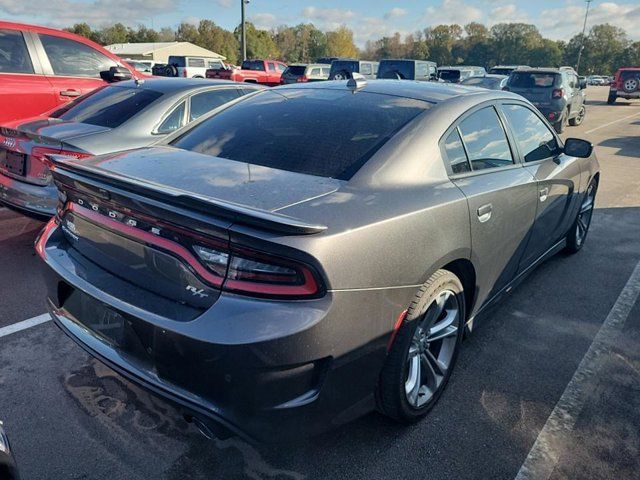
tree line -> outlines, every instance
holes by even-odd
[[[640,41],[631,41],[624,29],[608,24],[594,25],[584,37],[579,33],[567,42],[551,40],[543,37],[534,25],[522,23],[500,23],[490,27],[474,22],[464,25],[440,25],[429,27],[403,37],[400,33],[373,41],[367,41],[363,49],[356,48],[351,30],[344,26],[325,33],[310,23],[293,26],[281,26],[271,30],[262,30],[247,22],[247,53],[249,58],[267,58],[280,59],[290,63],[302,62],[309,63],[320,57],[357,57],[368,60],[378,60],[382,58],[409,58],[435,61],[439,65],[475,65],[489,67],[499,64],[524,64],[532,66],[545,66],[576,65],[579,51],[583,47],[580,74],[613,74],[620,66],[640,66]],[[197,24],[181,23],[176,30],[169,27],[156,30],[141,26],[134,29],[119,23],[96,30],[85,23],[76,24],[66,30],[86,37],[102,45],[121,43],[187,41],[223,55],[233,64],[238,64],[240,53],[240,28],[229,31],[206,19]]]

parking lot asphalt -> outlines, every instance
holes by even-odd
[[[575,256],[557,255],[538,268],[489,315],[465,343],[449,387],[428,417],[416,425],[403,428],[374,413],[325,435],[285,445],[251,446],[236,438],[206,440],[169,406],[127,382],[106,367],[92,359],[49,322],[0,337],[0,415],[11,438],[24,479],[326,479],[422,478],[439,479],[637,479],[640,466],[640,303],[637,299],[640,253],[640,101],[606,105],[607,87],[588,87],[588,114],[581,127],[568,127],[563,137],[585,137],[593,142],[603,170],[596,209],[585,249]],[[0,329],[44,313],[44,296],[32,243],[42,224],[0,208]]]

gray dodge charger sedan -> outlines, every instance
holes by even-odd
[[[35,246],[45,264],[50,312],[58,326],[81,346],[128,379],[179,405],[187,419],[195,421],[204,433],[234,433],[255,440],[287,439],[320,432],[376,409],[401,422],[411,422],[425,415],[438,399],[450,378],[465,330],[471,330],[490,306],[542,261],[560,250],[575,253],[583,246],[590,223],[600,172],[590,143],[572,138],[563,143],[534,106],[513,93],[422,82],[352,80],[281,87],[262,91],[204,117],[167,139],[161,146],[96,157],[83,161],[54,157],[53,177],[59,190],[58,214],[47,224]]]
[[[76,158],[148,146],[212,110],[245,94],[263,88],[256,85],[239,85],[226,81],[203,81],[199,79],[176,79],[153,78],[143,81],[125,81],[97,89],[61,108],[37,117],[21,120],[0,126],[0,202],[27,214],[50,217],[55,214],[57,198],[48,167],[47,154],[62,154]]]

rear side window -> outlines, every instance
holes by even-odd
[[[368,63],[362,63],[360,66],[360,73],[364,75],[371,75],[372,73],[372,65]]]
[[[128,120],[162,96],[159,92],[134,88],[107,86],[81,99],[70,108],[60,110],[59,118],[69,121],[94,125],[111,128],[115,128]]]
[[[504,130],[496,112],[493,107],[486,107],[472,114],[461,122],[459,126],[460,133],[470,162],[474,171],[512,165],[514,162]]]
[[[204,68],[205,66],[205,60],[202,58],[188,58],[187,61],[187,65],[188,67],[199,68]]]
[[[411,99],[363,92],[354,95],[347,90],[319,89],[294,89],[278,91],[264,91],[215,115],[188,131],[171,144],[176,147],[218,157],[294,172],[348,180],[399,130],[419,114],[430,107],[429,103]]]
[[[256,60],[252,61],[251,60],[247,60],[242,62],[241,68],[244,70],[263,71],[265,70],[263,61]]]
[[[458,174],[471,171],[465,151],[459,134],[458,129],[454,129],[447,137],[444,144],[447,159],[453,173]]]
[[[30,56],[22,33],[18,31],[8,30],[0,30],[0,73],[12,73],[33,74],[34,71]]]
[[[227,88],[225,89],[221,89],[199,93],[192,96],[190,108],[189,121],[192,121],[198,118],[204,114],[226,103],[239,97],[239,91],[235,88]]]
[[[55,75],[65,76],[86,77],[100,78],[100,72],[108,70],[113,66],[117,66],[116,62],[89,46],[73,40],[56,36],[39,34],[40,39],[50,62],[52,68]]]
[[[186,106],[186,102],[184,101],[173,109],[156,130],[156,134],[168,134],[173,132],[178,129],[184,125],[184,117]]]
[[[540,118],[528,108],[520,105],[504,105],[502,108],[514,134],[519,149],[524,158],[525,162],[532,162],[552,157],[558,153],[558,145],[554,135]]]
[[[286,73],[298,76],[301,76],[305,74],[306,67],[304,66],[290,66],[286,71]]]
[[[330,75],[332,77],[337,74],[342,72],[346,72],[351,73],[359,71],[359,62],[355,61],[335,61],[331,64]]]
[[[274,63],[270,62],[269,61],[268,66],[269,71],[274,72],[276,71],[276,68]]]
[[[414,62],[398,61],[382,61],[378,73],[378,78],[385,79],[413,79],[414,75]]]
[[[520,73],[512,73],[509,82],[509,86],[517,88],[546,88],[553,87],[560,75],[552,73],[543,73],[524,72]]]
[[[459,81],[461,74],[462,73],[458,70],[440,70],[439,72],[439,76],[442,80],[450,82],[455,82]]]

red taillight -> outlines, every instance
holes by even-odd
[[[183,70],[183,74],[182,76],[186,78],[188,77],[187,70],[185,69]]]
[[[552,98],[557,99],[559,99],[563,97],[563,89],[554,89],[552,92]]]
[[[88,153],[69,151],[46,147],[34,147],[32,150],[30,155],[31,159],[29,166],[28,177],[35,178],[44,182],[48,182],[52,163],[47,156],[53,154],[66,156],[79,159],[88,157],[92,155]]]
[[[505,86],[501,88],[503,89],[501,90],[506,91],[510,91],[509,87],[507,86]]]
[[[284,259],[246,249],[239,249],[232,247],[230,252],[220,248],[212,248],[208,246],[194,245],[193,248],[203,264],[210,270],[217,272],[225,272],[226,276],[222,288],[229,291],[274,297],[300,298],[314,296],[320,292],[320,288],[315,276],[308,266],[288,259]]]
[[[549,120],[554,120],[556,115],[555,116],[555,112],[550,112],[548,115]]]
[[[308,77],[307,77],[304,75],[301,76],[297,78],[297,82],[300,83],[308,82]]]

